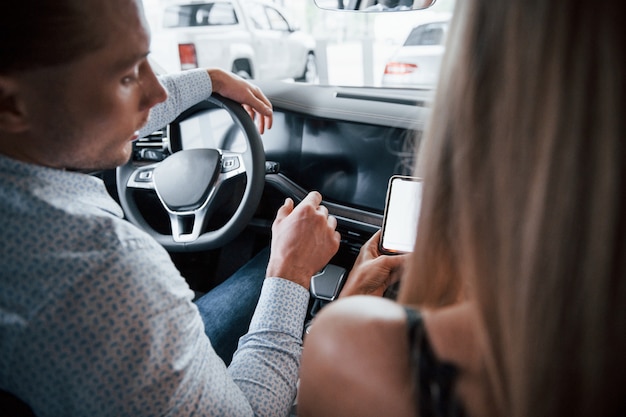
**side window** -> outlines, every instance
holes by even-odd
[[[445,24],[435,23],[437,24],[429,24],[417,26],[411,31],[404,44],[404,46],[414,46],[443,45],[445,38]]]
[[[183,6],[172,6],[165,9],[164,14],[163,26],[167,28],[181,27],[185,27],[190,26],[192,19],[192,15],[193,11],[192,8]]]
[[[419,45],[420,40],[424,31],[424,26],[422,25],[423,26],[418,26],[412,29],[404,44],[404,46],[412,46]]]
[[[231,3],[223,3],[215,3],[210,9],[207,21],[204,25],[232,25],[237,24],[237,20],[233,6]]]
[[[438,45],[443,44],[444,35],[444,31],[442,25],[430,25],[423,31],[419,45]]]
[[[163,26],[167,28],[201,26],[226,25],[236,25],[238,21],[233,5],[228,2],[204,2],[206,3],[171,6],[165,9]]]
[[[212,4],[206,4],[208,5],[203,5],[198,8],[195,14],[195,19],[193,26],[205,26],[209,24],[209,17],[211,16],[211,12]]]
[[[275,9],[270,7],[264,7],[272,30],[283,31],[289,31],[290,28],[288,23],[281,13]]]

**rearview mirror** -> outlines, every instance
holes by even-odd
[[[425,9],[433,5],[436,0],[315,0],[316,5],[321,9],[330,10],[344,10],[368,12],[380,12],[401,11]]]

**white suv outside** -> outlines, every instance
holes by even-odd
[[[160,26],[156,29],[153,21],[152,59],[168,72],[199,67],[219,67],[233,72],[250,79],[292,79],[299,81],[315,82],[318,76],[317,69],[314,38],[298,29],[286,16],[285,12],[275,4],[261,0],[207,0],[199,1],[190,0],[186,1],[165,1]]]
[[[449,17],[442,20],[421,24],[413,28],[403,44],[391,57],[386,64],[382,81],[382,86],[389,87],[403,87],[434,88],[438,80],[441,64],[445,50],[445,43],[449,22]]]

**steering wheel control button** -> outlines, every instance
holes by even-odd
[[[198,209],[206,202],[214,188],[221,166],[221,154],[216,149],[191,149],[177,152],[172,155],[159,164],[154,170],[154,182],[157,193],[166,207],[173,212],[193,211]]]
[[[222,173],[226,173],[237,169],[240,167],[239,159],[234,156],[230,156],[232,157],[225,157],[222,162]]]
[[[153,179],[154,169],[140,171],[136,174],[135,181],[140,182],[151,182]]]

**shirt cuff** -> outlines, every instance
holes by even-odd
[[[274,277],[269,277],[264,280],[258,305],[250,325],[249,331],[269,330],[292,334],[296,337],[301,337],[304,323],[306,317],[310,295],[309,291],[300,285],[286,279]]]

